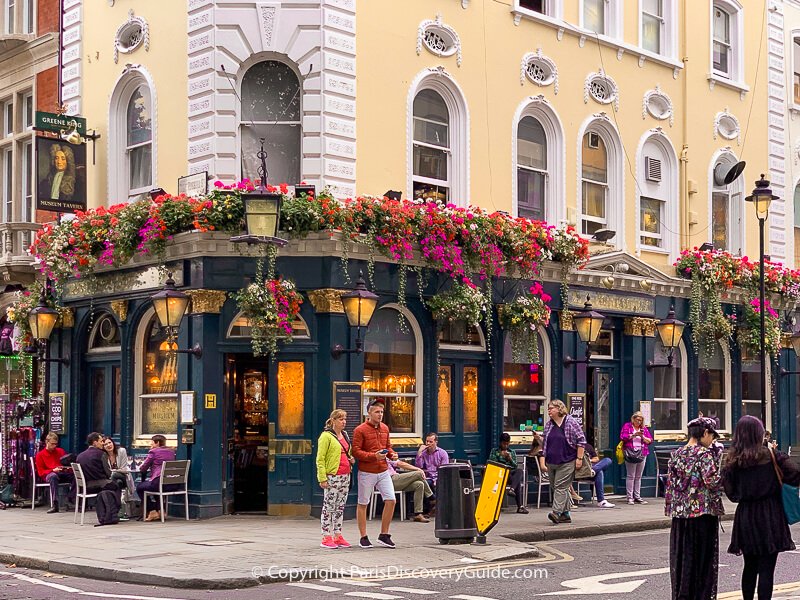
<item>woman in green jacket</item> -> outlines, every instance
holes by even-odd
[[[324,499],[321,513],[322,547],[331,549],[351,547],[342,535],[343,513],[349,490],[351,466],[354,462],[349,438],[345,430],[347,413],[340,409],[334,409],[331,414],[319,439],[316,459],[318,483],[324,491]]]

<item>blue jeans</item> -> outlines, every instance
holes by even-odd
[[[597,499],[598,503],[604,501],[604,470],[608,468],[612,464],[612,460],[609,458],[604,458],[592,465],[592,468],[595,472],[595,476],[594,480]]]

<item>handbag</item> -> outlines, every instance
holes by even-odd
[[[624,441],[620,440],[620,441],[616,447],[615,454],[617,462],[620,465],[624,463]]]
[[[581,467],[575,469],[574,478],[577,479],[592,479],[595,475],[595,473],[591,467],[591,462],[587,454],[584,453]]]
[[[784,510],[787,520],[790,525],[800,522],[800,491],[798,487],[783,483],[783,478],[772,449],[769,450],[771,458],[776,475],[781,486],[782,500]]]

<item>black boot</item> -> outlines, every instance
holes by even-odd
[[[47,514],[58,513],[59,511],[59,506],[57,501],[54,501],[52,506],[50,510],[47,511]]]

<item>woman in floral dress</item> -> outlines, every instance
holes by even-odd
[[[718,435],[715,420],[705,417],[700,417],[688,423],[689,440],[686,445],[674,451],[669,462],[665,499],[665,514],[672,518],[670,541],[670,566],[672,590],[672,600],[714,600],[717,596],[719,540],[718,534],[719,517],[725,513],[722,503],[722,484],[718,450],[711,448]]]

